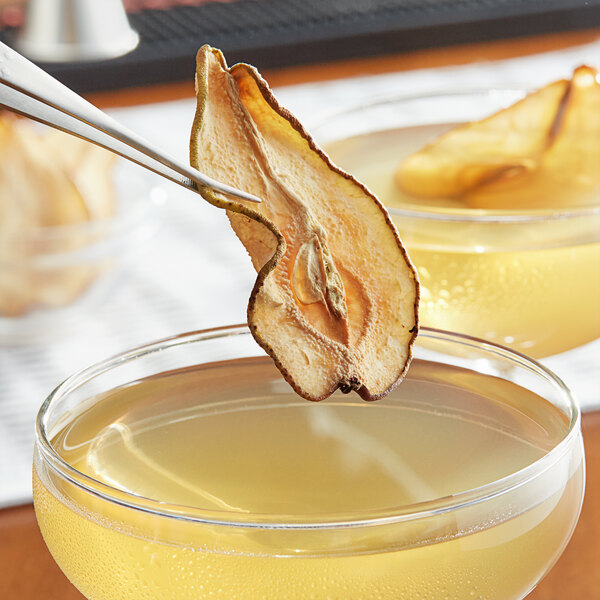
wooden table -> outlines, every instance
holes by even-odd
[[[594,30],[445,48],[377,58],[279,70],[265,73],[267,80],[274,86],[368,74],[461,64],[477,61],[495,60],[559,49],[590,42],[600,38],[600,30]],[[527,600],[600,600],[600,411],[583,415],[583,428],[588,470],[586,495],[579,524],[567,549],[552,571],[530,596]],[[32,505],[0,510],[0,600],[82,600],[83,596],[77,592],[56,566],[44,544],[37,526]],[[92,95],[91,100],[101,106],[121,106],[193,96],[193,85],[191,81],[186,83]]]

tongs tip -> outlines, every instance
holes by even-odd
[[[261,203],[262,201],[260,198],[252,194],[240,190],[238,196],[239,197],[246,200],[256,203]]]

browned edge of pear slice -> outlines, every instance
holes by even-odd
[[[196,78],[197,106],[191,135],[190,164],[209,175],[263,198],[260,205],[230,199],[204,186],[200,191],[206,201],[227,211],[234,230],[249,253],[258,274],[247,307],[248,326],[256,342],[270,355],[286,380],[299,395],[314,402],[325,399],[337,389],[347,392],[354,390],[365,400],[381,399],[403,379],[412,357],[412,347],[418,331],[419,286],[416,271],[385,208],[369,189],[334,165],[290,112],[281,107],[255,67],[240,63],[229,68],[220,50],[205,46],[198,51]]]

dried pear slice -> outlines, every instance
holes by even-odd
[[[39,143],[38,137],[27,124],[10,116],[1,116],[2,132],[0,136],[0,227],[3,239],[12,242],[42,227],[83,222],[89,220],[89,214],[82,196],[73,183],[43,150]]]
[[[18,155],[21,160],[21,176],[13,192],[16,196],[11,198],[13,206],[19,204],[18,197],[27,198],[26,202],[34,202],[37,210],[36,227],[46,227],[75,224],[88,221],[90,216],[84,199],[73,182],[52,155],[47,153],[36,132],[32,132],[28,123],[17,123],[14,129],[14,138],[12,152]]]
[[[2,113],[0,122],[0,315],[20,315],[28,311],[32,305],[48,303],[47,298],[51,295],[53,304],[64,304],[73,298],[73,279],[66,273],[59,282],[46,277],[33,267],[32,257],[38,249],[31,242],[42,228],[89,221],[89,214],[85,202],[77,188],[56,162],[44,149],[38,134],[28,123]],[[65,251],[70,249],[73,241],[69,238],[60,249]]]
[[[279,104],[255,68],[241,63],[228,68],[221,52],[205,45],[198,53],[196,78],[197,110],[192,131],[190,152],[192,165],[211,176],[262,197],[260,206],[231,200],[207,188],[201,192],[209,202],[227,210],[231,225],[247,250],[258,273],[248,306],[248,323],[255,340],[267,351],[291,386],[304,398],[318,402],[339,388],[346,393],[353,389],[366,401],[381,398],[399,382],[407,369],[417,331],[418,286],[416,273],[405,252],[397,232],[383,206],[363,185],[333,165],[295,118]]]
[[[600,198],[600,83],[597,71],[590,67],[584,66],[575,69],[562,110],[558,113],[553,135],[550,139],[548,147],[541,155],[536,169],[523,180],[515,181],[502,177],[481,186],[470,193],[466,199],[470,207],[482,208],[524,209],[573,207],[598,205]]]
[[[407,194],[426,197],[454,197],[463,195],[480,185],[500,177],[515,181],[537,167],[539,155],[547,146],[557,113],[568,87],[568,81],[559,80],[533,93],[511,106],[483,120],[463,125],[445,134],[405,160],[396,173],[396,182]]]
[[[90,214],[90,220],[96,220],[109,218],[115,215],[117,203],[115,188],[112,175],[117,159],[116,155],[98,146],[55,129],[48,129],[40,139],[47,152],[52,152],[56,161],[63,169],[74,183],[84,199],[87,208]]]
[[[565,108],[555,137],[547,152],[543,155],[540,168],[540,176],[554,183],[550,200],[545,206],[599,205],[600,201],[600,79],[598,71],[590,67],[582,66],[575,70]]]
[[[543,157],[543,168],[570,173],[583,182],[591,181],[596,184],[600,182],[600,77],[597,70],[588,66],[581,66],[574,71],[566,104],[559,127],[553,142]]]

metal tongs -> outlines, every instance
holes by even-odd
[[[245,200],[260,202],[258,197],[215,180],[188,166],[166,155],[141,137],[126,128],[55,79],[47,73],[4,44],[0,43],[0,106],[103,147],[182,186],[199,193],[201,186],[207,186],[219,192]]]

